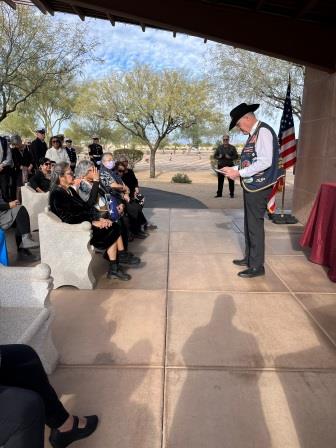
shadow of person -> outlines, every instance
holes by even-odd
[[[275,359],[275,366],[279,369],[290,367],[293,371],[278,372],[279,383],[282,389],[284,405],[279,409],[278,418],[279,426],[284,421],[291,425],[292,431],[295,435],[296,443],[292,443],[290,447],[297,448],[335,447],[336,427],[335,423],[336,415],[336,377],[335,373],[336,357],[335,346],[313,322],[311,326],[316,337],[314,346],[304,350],[285,354]],[[334,304],[314,308],[312,312],[315,318],[335,341],[336,333],[336,300]],[[305,341],[301,341],[303,348]]]
[[[167,448],[183,448],[187,447],[202,448],[208,446],[212,448],[247,448],[252,447],[267,448],[271,446],[270,437],[262,407],[258,384],[260,372],[248,368],[253,367],[263,368],[263,359],[259,351],[258,345],[253,335],[240,330],[233,324],[236,308],[233,299],[230,295],[220,295],[216,300],[210,322],[206,325],[196,329],[186,342],[182,350],[183,359],[187,369],[174,369],[168,377],[168,388],[167,415]]]

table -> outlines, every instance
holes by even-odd
[[[0,231],[0,263],[4,265],[8,266],[8,259],[6,241],[5,237],[5,233],[1,228]]]
[[[336,183],[323,183],[321,186],[307,222],[304,233],[300,240],[300,246],[308,246],[312,248],[309,260],[315,263],[329,267],[328,276],[332,282],[336,282]]]

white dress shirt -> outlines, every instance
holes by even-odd
[[[255,151],[257,155],[256,159],[250,166],[240,169],[238,165],[234,168],[238,170],[241,177],[251,177],[256,174],[265,170],[272,165],[273,155],[273,138],[272,134],[269,130],[265,128],[261,128],[259,132],[255,147]],[[260,122],[258,120],[250,131],[249,138],[254,134]]]
[[[55,161],[56,163],[65,162],[70,164],[70,160],[68,156],[67,152],[65,148],[56,149],[53,147],[52,147],[47,150],[45,157],[50,159],[51,161]]]

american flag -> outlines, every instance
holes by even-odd
[[[296,145],[294,124],[290,94],[291,90],[290,79],[289,79],[283,113],[281,119],[280,128],[278,136],[280,148],[280,156],[284,169],[287,169],[295,165],[296,161]],[[274,213],[276,209],[275,196],[277,192],[282,191],[284,184],[284,179],[282,176],[273,187],[269,199],[267,206],[269,213]]]
[[[287,169],[295,165],[296,161],[296,145],[294,124],[290,94],[291,90],[290,79],[288,85],[284,108],[281,120],[279,134],[278,134],[280,149],[280,156],[282,159],[284,169]]]

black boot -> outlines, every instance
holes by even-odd
[[[140,264],[141,261],[139,257],[132,255],[125,251],[121,251],[119,252],[118,253],[118,260],[119,264],[121,264],[133,266]]]
[[[127,281],[131,279],[131,277],[130,275],[123,272],[123,271],[118,264],[117,261],[113,260],[115,261],[110,261],[110,264],[109,269],[107,274],[107,278],[110,279],[116,278],[123,281]]]

